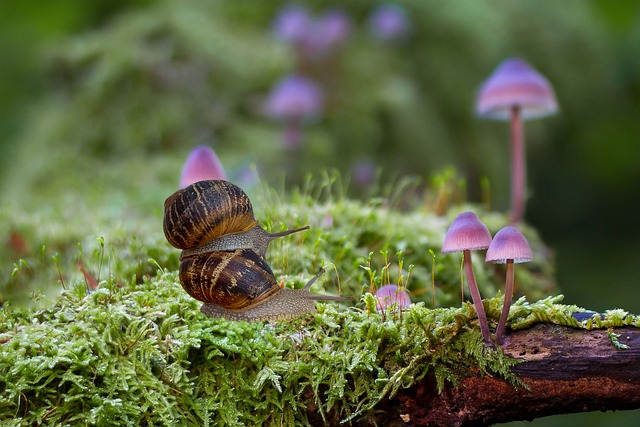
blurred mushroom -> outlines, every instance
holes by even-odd
[[[395,305],[397,310],[401,310],[408,307],[411,303],[410,298],[405,288],[401,288],[396,285],[388,284],[379,288],[375,293],[376,303],[376,311],[384,311]]]
[[[522,120],[537,118],[556,113],[558,108],[554,91],[547,79],[540,74],[522,59],[512,58],[502,62],[482,85],[477,98],[476,111],[480,117],[499,120],[511,120],[512,173],[511,223],[517,223],[521,221],[524,215],[525,205],[526,179],[526,170],[524,140]]]
[[[506,226],[496,233],[487,251],[485,261],[493,263],[506,263],[506,276],[505,293],[503,307],[496,332],[496,343],[502,344],[504,332],[512,298],[514,286],[514,263],[522,263],[532,261],[532,252],[526,239],[517,228],[510,226]]]
[[[320,54],[327,54],[333,49],[344,43],[348,38],[351,25],[349,19],[345,13],[338,9],[330,9],[321,16],[315,23],[314,29],[315,33],[315,38],[319,44],[317,47]]]
[[[298,146],[300,139],[300,127],[302,122],[316,118],[321,114],[323,107],[323,93],[321,88],[310,79],[296,75],[292,75],[282,79],[272,90],[265,103],[264,111],[267,116],[285,123],[285,147],[290,148],[294,148]]]
[[[410,25],[407,13],[403,7],[397,4],[391,3],[383,3],[376,7],[372,12],[369,18],[369,25],[371,33],[379,40],[388,41],[402,39],[408,34]]]
[[[191,184],[199,181],[216,179],[221,180],[226,180],[227,176],[221,162],[213,150],[207,146],[198,146],[192,150],[185,163],[182,172],[180,180],[180,188],[184,188]]]
[[[312,20],[306,8],[298,5],[289,5],[280,10],[273,23],[272,27],[276,37],[286,42],[295,44],[300,43],[305,38],[312,21]]]
[[[298,68],[304,68],[303,64],[324,59],[348,38],[351,25],[347,16],[343,11],[336,9],[330,9],[318,18],[313,18],[304,7],[296,5],[283,8],[276,17],[272,26],[276,37],[290,44],[294,49],[298,58]]]
[[[491,242],[491,235],[487,228],[473,212],[465,212],[460,214],[454,219],[447,232],[442,247],[442,253],[463,252],[465,273],[480,326],[485,343],[490,344],[489,328],[480,293],[474,275],[471,259],[471,250],[487,249]]]

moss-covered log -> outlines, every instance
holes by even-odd
[[[529,303],[522,297],[511,306],[509,326],[513,332],[507,338],[505,350],[484,347],[473,305],[467,302],[460,307],[429,309],[421,302],[402,312],[377,313],[371,306],[372,294],[363,295],[364,308],[339,309],[334,305],[317,304],[318,313],[274,325],[205,318],[199,311],[199,303],[184,293],[175,272],[160,270],[158,276],[123,282],[103,282],[94,289],[78,284],[62,292],[52,308],[18,310],[6,305],[0,312],[0,421],[4,425],[265,425],[388,425],[396,421],[406,425],[478,425],[565,412],[640,407],[637,371],[632,370],[640,358],[640,318],[617,308],[599,316],[575,306],[561,304],[562,295]],[[493,326],[500,313],[501,298],[484,299],[485,309]]]
[[[398,425],[479,426],[511,421],[527,420],[550,415],[580,412],[608,410],[626,410],[640,408],[640,334],[640,328],[620,328],[605,330],[581,330],[552,324],[539,324],[531,328],[514,332],[507,339],[503,347],[504,353],[523,362],[513,367],[511,371],[522,379],[527,387],[516,387],[501,378],[492,376],[477,376],[464,378],[456,385],[448,384],[440,394],[433,377],[426,377],[409,389],[399,391],[393,398],[383,401],[379,406],[377,423],[391,423],[395,420]]]

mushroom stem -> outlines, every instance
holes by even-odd
[[[475,278],[471,261],[471,254],[470,250],[463,250],[465,272],[467,277],[467,280],[471,294],[473,303],[475,307],[480,327],[485,343],[489,344],[491,343],[488,323],[484,309],[481,296]]]
[[[521,222],[524,216],[525,204],[526,182],[526,170],[524,142],[524,135],[521,111],[521,107],[517,106],[513,106],[511,110],[511,136],[512,178],[511,223],[513,224]]]
[[[508,316],[514,288],[514,259],[508,259],[506,265],[506,280],[504,301],[502,310],[497,329],[496,330],[496,341],[498,345],[502,344],[504,332],[506,327],[506,323]]]
[[[284,135],[284,146],[286,149],[293,150],[298,148],[300,143],[301,137],[301,124],[299,118],[293,118],[288,120],[285,126]]]

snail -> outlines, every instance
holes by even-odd
[[[218,251],[181,257],[180,280],[185,291],[194,298],[204,303],[201,307],[201,312],[210,317],[220,317],[229,320],[261,321],[266,320],[273,321],[298,317],[306,313],[315,311],[315,300],[346,300],[351,298],[347,297],[317,295],[310,292],[310,286],[323,274],[323,269],[301,289],[280,288],[271,269],[263,258],[250,249],[238,249],[233,251]]]
[[[164,232],[167,239],[173,246],[183,250],[180,259],[180,283],[189,295],[202,302],[201,313],[211,317],[220,317],[230,320],[260,321],[265,320],[273,321],[296,317],[315,310],[315,300],[346,300],[350,297],[326,296],[311,294],[310,287],[323,274],[323,269],[301,289],[297,290],[280,287],[264,256],[271,239],[309,228],[308,227],[272,234],[266,232],[257,223],[253,215],[251,204],[246,194],[238,187],[226,181],[199,181],[171,195],[165,202]]]
[[[171,245],[184,251],[182,256],[186,256],[214,251],[234,250],[241,248],[252,249],[264,259],[270,240],[308,229],[307,226],[275,233],[269,233],[262,228],[255,219],[251,202],[245,192],[237,186],[227,181],[219,180],[209,180],[196,182],[176,192],[166,199],[164,206],[164,234]]]

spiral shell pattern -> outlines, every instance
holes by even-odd
[[[227,234],[242,232],[249,230],[257,225],[250,200],[243,190],[230,182],[221,180],[210,180],[197,182],[179,190],[165,200],[164,207],[164,234],[171,245],[183,250],[196,248],[205,244],[214,239]]]
[[[276,281],[273,272],[263,258],[250,249],[240,249],[233,251],[215,251],[200,255],[182,257],[180,268],[180,281],[186,292],[194,298],[205,303],[218,305],[230,310],[241,310],[253,307],[281,290]]]

